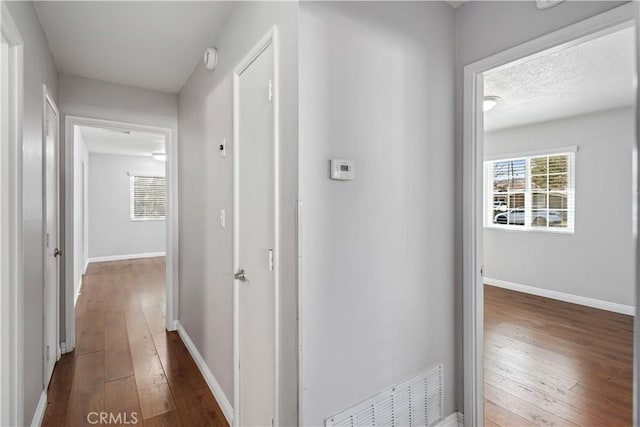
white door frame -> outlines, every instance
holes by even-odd
[[[463,102],[463,202],[462,206],[463,218],[463,297],[464,399],[464,426],[482,426],[484,421],[483,368],[483,304],[484,296],[481,273],[483,254],[483,164],[484,140],[482,103],[483,99],[483,73],[533,56],[584,42],[585,38],[594,38],[609,32],[634,25],[636,4],[629,3],[550,33],[520,45],[465,66],[464,71]],[[640,286],[637,286],[636,294],[640,293]],[[634,358],[638,358],[637,351]]]
[[[23,204],[22,189],[23,102],[23,40],[4,2],[2,2],[0,16],[2,34],[9,45],[10,64],[9,89],[12,93],[10,111],[9,145],[2,147],[3,174],[8,180],[8,184],[1,192],[0,204],[3,210],[3,228],[8,231],[8,241],[3,242],[2,260],[3,268],[7,268],[8,283],[2,287],[4,305],[0,322],[0,341],[8,348],[1,367],[2,378],[9,378],[9,381],[0,381],[0,425],[25,425],[23,418],[24,397],[23,384],[23,356],[24,350],[23,327],[23,279],[22,208]]]
[[[168,128],[78,116],[66,115],[65,120],[65,163],[66,167],[65,182],[65,234],[64,238],[65,256],[65,310],[66,340],[64,344],[64,352],[71,352],[75,347],[74,266],[73,268],[75,250],[81,249],[73,247],[74,237],[74,154],[74,126],[83,126],[98,127],[160,134],[165,137],[165,148],[167,155],[165,170],[167,185],[166,253],[166,272],[165,276],[166,300],[166,330],[175,331],[177,327],[178,311],[178,234],[179,230],[178,215],[178,181],[177,146],[172,129]]]
[[[233,174],[233,273],[239,269],[239,186],[239,131],[240,127],[239,116],[240,107],[239,102],[239,88],[240,76],[266,48],[273,45],[273,77],[274,133],[273,137],[274,145],[274,234],[275,238],[274,245],[274,357],[274,425],[279,425],[279,340],[280,333],[279,316],[280,262],[279,201],[280,188],[279,183],[279,67],[278,27],[274,25],[249,52],[233,71],[233,153],[234,157]],[[237,281],[233,279],[233,309],[234,313],[233,324],[234,380],[233,427],[239,427],[240,389],[239,306],[239,291]]]
[[[43,219],[44,223],[43,230],[43,292],[46,286],[47,276],[47,269],[46,267],[47,257],[51,255],[47,252],[46,240],[47,228],[46,226],[47,220],[46,214],[47,210],[47,166],[46,149],[48,132],[47,113],[47,108],[51,107],[55,115],[57,121],[56,134],[55,158],[56,168],[56,181],[57,213],[56,218],[57,240],[56,245],[58,249],[62,248],[63,239],[61,232],[61,216],[63,201],[62,203],[60,180],[61,170],[62,147],[60,136],[60,129],[61,123],[59,110],[46,84],[43,84],[42,136],[43,170],[42,182],[43,188],[43,211],[44,215]],[[56,323],[55,327],[56,361],[59,359],[61,353],[60,342],[60,288],[64,282],[62,277],[63,265],[66,254],[63,252],[61,260],[56,260],[57,264],[57,279],[55,285],[55,292],[56,298],[55,305],[54,318]],[[45,391],[49,383],[50,377],[48,379],[44,363],[45,359],[43,357],[43,384]],[[43,346],[46,352],[46,343],[47,341],[45,320],[43,316]]]
[[[637,425],[640,420],[640,405],[637,400],[640,398],[639,382],[640,378],[640,317],[637,312],[640,307],[640,240],[638,237],[638,228],[636,223],[636,313],[634,325],[634,366],[633,385],[634,389],[633,402],[634,406],[633,411],[633,425]],[[640,111],[640,90],[637,90],[636,97],[636,141],[634,165],[635,183],[635,198],[634,202],[635,214],[635,221],[638,222],[638,207],[640,204],[640,174],[638,170],[640,163],[640,120],[638,117],[638,111]],[[636,37],[636,70],[637,76],[640,76],[640,7],[636,6],[635,11]]]

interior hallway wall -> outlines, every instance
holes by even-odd
[[[32,3],[28,2],[6,2],[7,7],[19,31],[24,43],[24,60],[23,151],[23,254],[24,306],[23,310],[24,345],[22,365],[24,374],[24,408],[20,408],[23,413],[24,424],[30,424],[43,389],[43,312],[44,308],[43,295],[43,223],[44,219],[42,193],[43,167],[42,138],[43,94],[42,84],[46,84],[54,99],[58,99],[57,80],[57,71],[43,31]]]
[[[280,424],[284,426],[297,425],[298,372],[297,367],[297,296],[296,217],[298,137],[297,2],[241,2],[217,35],[212,35],[212,46],[216,46],[219,54],[216,70],[211,73],[200,62],[179,94],[180,160],[180,321],[200,352],[222,389],[226,400],[233,405],[233,248],[232,244],[233,216],[233,145],[232,120],[233,102],[232,71],[274,24],[278,26],[280,45],[280,89],[276,88],[276,96],[280,95],[280,238],[281,246],[280,321],[281,327],[280,344]],[[226,209],[226,227],[221,229],[219,215],[221,209]],[[226,157],[219,156],[218,147],[226,139]]]
[[[326,418],[437,364],[444,364],[444,415],[450,415],[455,409],[454,224],[454,106],[455,10],[445,2],[300,2],[300,121],[301,275],[300,290],[302,321],[302,377],[301,426],[323,425]],[[355,160],[355,180],[334,182],[328,178],[329,160],[335,158]]]
[[[593,16],[626,3],[625,1],[566,1],[547,10],[538,10],[534,0],[522,1],[472,1],[464,4],[456,10],[456,93],[455,97],[456,119],[455,189],[456,199],[455,207],[456,277],[456,318],[463,319],[462,303],[463,239],[462,231],[463,195],[463,136],[462,132],[463,118],[463,74],[464,66],[577,22]],[[462,350],[463,322],[459,320],[456,332],[457,340],[458,378],[455,389],[457,390],[456,400],[458,409],[462,410],[464,405],[463,368],[463,354]]]
[[[165,176],[165,163],[158,161],[151,157],[143,156],[89,153],[89,195],[88,199],[89,233],[89,258],[146,254],[166,252],[166,220],[157,220],[130,221],[130,173],[151,176]]]

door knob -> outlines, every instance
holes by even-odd
[[[54,257],[62,256],[62,251],[60,249],[56,248],[53,253]]]
[[[242,282],[245,282],[246,280],[245,272],[244,269],[240,269],[239,271],[234,274],[234,279],[239,280]]]

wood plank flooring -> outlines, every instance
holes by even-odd
[[[485,402],[485,426],[628,426],[632,425],[633,338],[633,317],[485,285],[484,376]]]
[[[72,353],[64,355],[56,365],[48,392],[48,402],[42,426],[126,425],[163,426],[229,426],[223,414],[197,367],[177,333],[165,331],[164,258],[147,259],[91,264],[84,278],[76,309],[76,350]],[[107,413],[119,418],[97,422],[101,413]],[[98,414],[87,418],[93,412]]]

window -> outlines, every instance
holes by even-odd
[[[164,220],[166,215],[166,181],[164,177],[160,177],[136,175],[130,175],[130,218],[132,221],[141,220]]]
[[[525,156],[487,161],[485,163],[485,226],[518,230],[534,230],[569,232],[574,232],[574,152],[559,153]]]

